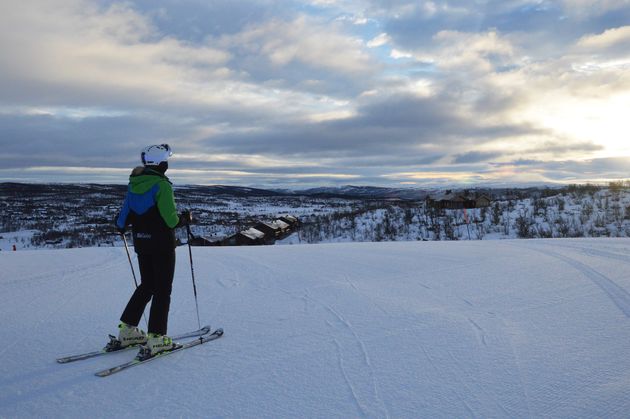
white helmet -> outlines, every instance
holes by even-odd
[[[152,145],[144,148],[141,154],[141,160],[144,165],[154,165],[156,166],[163,162],[166,162],[171,155],[173,154],[171,149],[168,144],[163,144],[159,145]]]

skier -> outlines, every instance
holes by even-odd
[[[168,159],[173,153],[168,144],[147,146],[141,153],[142,166],[134,168],[129,179],[128,191],[121,210],[114,222],[120,234],[124,234],[128,225],[132,226],[133,242],[139,265],[141,282],[131,297],[120,318],[118,339],[123,347],[135,344],[144,344],[152,356],[177,346],[167,334],[167,326],[171,292],[176,260],[175,253],[176,242],[174,228],[188,225],[192,220],[191,212],[187,211],[177,214],[172,186],[165,173],[168,168]],[[137,326],[146,306],[152,299],[147,334]]]

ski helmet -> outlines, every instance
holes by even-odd
[[[144,165],[152,165],[156,166],[163,162],[167,162],[168,158],[173,154],[171,149],[168,144],[163,144],[159,145],[152,145],[144,148],[141,154],[141,160]]]

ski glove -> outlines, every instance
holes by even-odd
[[[192,213],[188,210],[186,210],[179,214],[179,221],[176,227],[181,227],[186,226],[191,224],[193,220],[192,215]]]
[[[126,228],[120,228],[118,225],[117,221],[119,216],[117,215],[116,215],[113,220],[114,226],[118,233],[122,235],[124,235],[126,231]]]

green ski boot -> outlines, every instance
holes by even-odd
[[[146,345],[143,347],[148,351],[148,356],[152,357],[161,352],[168,351],[174,349],[178,346],[175,342],[173,342],[171,337],[165,335],[150,333]]]
[[[147,343],[147,336],[145,332],[136,326],[129,325],[123,322],[118,325],[119,331],[118,340],[120,341],[121,347],[126,347],[132,345],[139,345]]]

